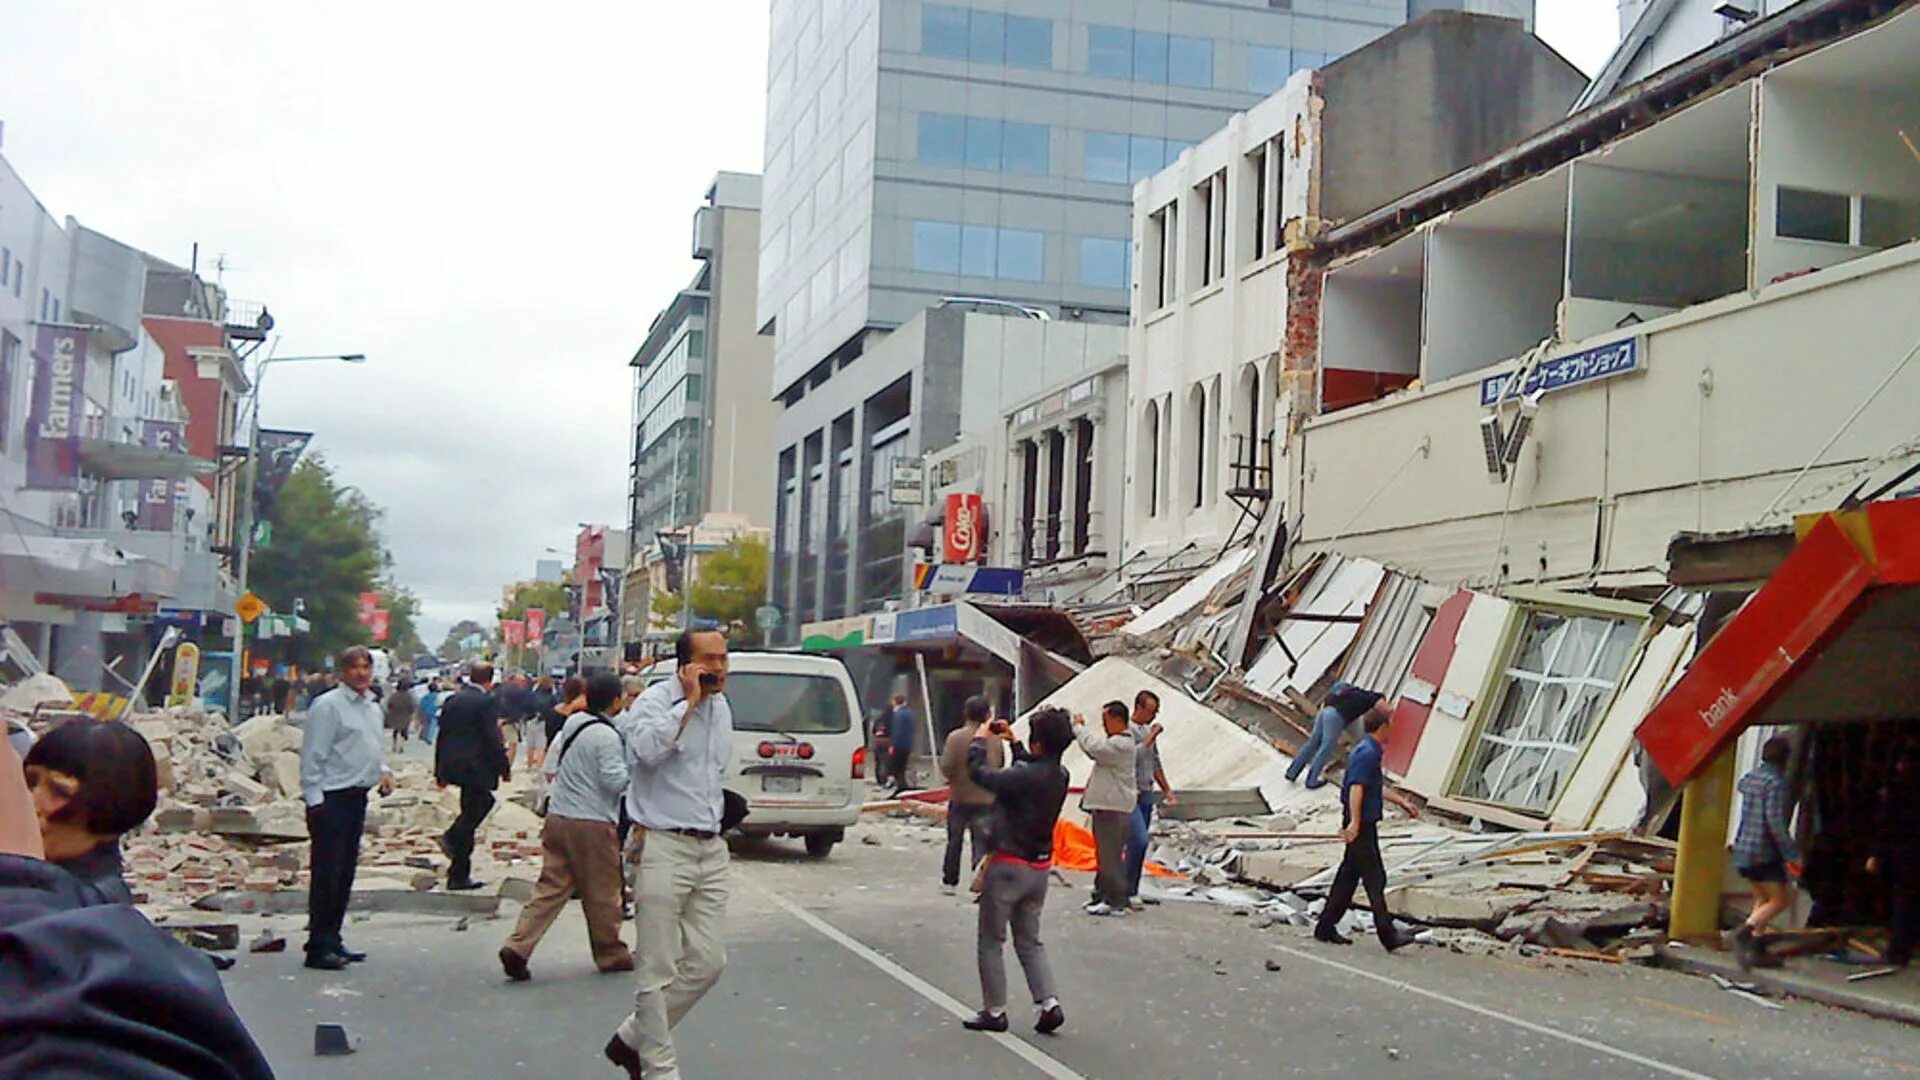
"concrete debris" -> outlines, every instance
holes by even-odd
[[[256,954],[280,953],[286,951],[287,941],[285,937],[275,934],[270,931],[263,931],[261,935],[249,943],[248,952]]]
[[[144,910],[155,920],[199,906],[210,911],[304,911],[310,855],[298,756],[304,734],[298,720],[266,713],[229,728],[224,716],[192,707],[176,707],[160,712],[140,712],[127,720],[152,746],[162,787],[160,805],[148,823],[122,840],[128,880]],[[436,904],[443,860],[436,841],[458,815],[458,789],[438,789],[425,762],[396,758],[395,792],[370,796],[355,907],[361,909],[360,891],[421,896],[404,910],[450,914],[492,914],[499,898],[462,896],[450,904]],[[523,771],[501,789],[498,807],[481,827],[475,850],[475,874],[507,878],[507,868],[539,865],[541,820],[522,804],[533,779]],[[374,900],[375,910],[396,901]]]

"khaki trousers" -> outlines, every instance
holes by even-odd
[[[667,831],[635,829],[627,854],[636,896],[638,983],[633,1014],[619,1027],[618,1036],[638,1053],[649,1080],[677,1080],[679,1075],[671,1030],[718,981],[726,961],[722,929],[728,893],[729,850],[724,839],[698,839]],[[634,857],[636,843],[640,848],[637,866]]]
[[[629,968],[634,957],[621,938],[621,857],[615,824],[549,815],[542,830],[543,867],[532,898],[524,908],[505,946],[523,958],[530,958],[545,933],[578,890],[587,924],[594,962],[601,970]]]

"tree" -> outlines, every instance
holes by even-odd
[[[383,607],[389,612],[388,636],[384,643],[396,656],[410,663],[413,658],[426,650],[417,630],[417,619],[420,607],[418,600],[410,590],[392,581],[390,577],[377,584],[375,591],[380,593]]]
[[[754,614],[765,600],[770,556],[767,543],[759,539],[741,537],[724,548],[698,555],[697,578],[688,590],[693,619],[716,621],[735,647],[748,648],[760,645],[762,634]],[[683,600],[679,595],[663,593],[655,597],[652,605],[655,615],[670,621],[678,618]]]
[[[304,614],[311,624],[310,634],[287,641],[287,658],[309,662],[367,640],[366,628],[358,621],[360,593],[373,590],[376,579],[387,568],[388,558],[375,528],[381,512],[356,489],[339,486],[330,467],[319,454],[302,460],[281,489],[268,517],[272,527],[272,543],[254,552],[249,584],[275,611],[293,612],[296,598],[304,603]]]
[[[516,589],[510,602],[500,610],[500,619],[522,619],[529,608],[543,609],[549,622],[567,614],[569,609],[568,597],[565,585],[558,582],[523,582]]]
[[[440,647],[437,655],[444,659],[452,659],[464,657],[469,650],[462,644],[469,636],[479,635],[483,644],[489,635],[488,629],[474,620],[461,620],[452,627]]]

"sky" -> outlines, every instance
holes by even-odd
[[[313,448],[380,507],[396,579],[422,598],[422,635],[431,647],[457,619],[490,622],[504,584],[530,577],[548,547],[570,554],[580,522],[623,522],[632,356],[653,317],[691,277],[691,217],[716,171],[760,171],[764,107],[767,0],[601,2],[553,0],[499,18],[472,4],[327,0],[233,4],[202,0],[9,0],[0,49],[0,149],[49,210],[183,266],[198,243],[201,269],[238,300],[265,301],[275,315],[279,354],[366,353],[365,365],[303,363],[274,366],[260,393],[263,426],[316,431]],[[1617,38],[1616,0],[1538,0],[1538,33],[1580,68],[1596,71]]]

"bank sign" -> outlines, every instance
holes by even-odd
[[[1515,391],[1508,388],[1517,372],[1504,373],[1483,379],[1481,383],[1481,405],[1491,406],[1502,400],[1512,400],[1535,393],[1546,393],[1641,370],[1643,366],[1643,339],[1637,336],[1544,361],[1527,378],[1524,386]]]
[[[42,324],[37,327],[33,356],[34,382],[27,434],[27,488],[45,490],[76,490],[79,476],[79,445],[83,416],[85,362],[88,331],[78,327]]]

